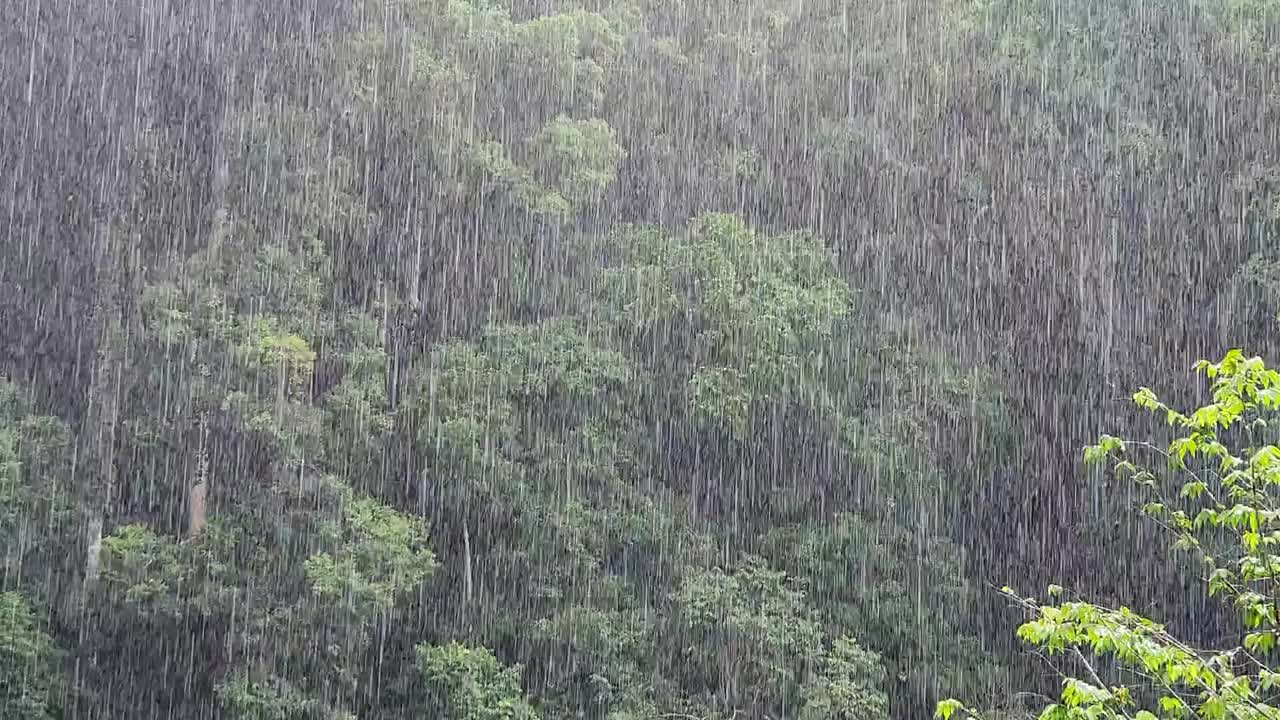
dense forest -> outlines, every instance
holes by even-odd
[[[1280,455],[1264,417],[1280,408],[1280,326],[1280,2],[1257,0],[8,0],[0,3],[0,719],[872,720],[1040,715],[1053,719],[1280,718],[1270,693],[1280,558]],[[1200,566],[1170,546],[1212,557],[1207,597]],[[1017,594],[1049,587],[1054,606]]]

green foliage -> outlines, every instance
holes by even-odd
[[[181,717],[430,717],[408,659],[421,639],[462,638],[474,650],[439,677],[485,677],[483,644],[525,668],[527,692],[547,719],[874,717],[916,717],[944,685],[976,696],[1005,678],[965,578],[1033,557],[1041,545],[1019,521],[975,523],[963,502],[1003,497],[987,480],[1007,466],[1005,435],[1057,439],[1079,393],[1074,384],[1101,354],[1071,339],[1105,323],[1163,350],[1176,331],[1137,310],[1201,293],[1271,235],[1277,183],[1267,126],[1274,3],[931,1],[363,0],[359,3],[224,3],[172,19],[173,43],[149,44],[148,15],[129,0],[78,13],[36,13],[0,45],[7,66],[34,68],[1,78],[0,131],[25,140],[4,151],[16,184],[0,201],[10,231],[0,241],[2,371],[30,381],[31,399],[11,408],[0,390],[0,570],[52,617],[59,644],[75,648],[84,701],[102,718],[164,712]],[[1250,528],[1249,557],[1267,548],[1266,517],[1249,498],[1207,507],[1230,526],[1195,538],[1221,558],[1232,527]],[[80,598],[86,518],[106,523],[101,587]],[[524,712],[519,687],[493,679],[495,692],[466,700],[462,715]],[[112,113],[84,113],[121,85],[140,109],[129,132],[97,124]],[[1230,222],[1209,224],[1217,257],[1186,270],[1186,238],[1202,236],[1205,206]],[[1226,565],[1217,582],[1265,587],[1269,560]],[[1272,645],[1267,605],[1245,601],[1257,654]],[[1224,497],[1205,473],[1160,506]],[[187,524],[196,486],[208,491],[203,528]],[[1188,467],[1203,457],[1199,438],[1172,449]],[[120,171],[104,184],[95,158],[113,158]],[[102,68],[101,82],[81,83],[81,64]],[[1259,264],[1249,287],[1271,282],[1274,268]],[[1138,232],[1159,242],[1106,243]]]
[[[467,159],[476,168],[490,177],[494,188],[508,192],[518,200],[522,206],[535,216],[544,216],[563,221],[569,220],[573,208],[571,202],[559,192],[539,184],[534,178],[531,171],[512,160],[503,145],[495,141],[487,141],[473,145]]]
[[[323,524],[320,536],[331,549],[314,554],[304,562],[305,571],[313,593],[318,597],[347,609],[364,621],[377,613],[390,610],[398,597],[415,590],[437,566],[435,556],[427,545],[426,526],[421,519],[397,511],[372,499],[353,497],[348,489],[343,487],[339,521]]]
[[[356,720],[352,713],[333,710],[321,701],[310,697],[282,683],[255,683],[246,678],[237,678],[220,685],[217,690],[219,699],[227,716],[239,720]]]
[[[605,267],[600,295],[605,319],[640,352],[647,352],[662,375],[673,375],[683,381],[684,410],[707,429],[723,429],[729,436],[745,441],[759,428],[760,419],[793,404],[822,408],[831,402],[825,380],[832,367],[833,341],[851,310],[853,293],[834,272],[819,242],[803,235],[761,236],[732,214],[705,214],[691,221],[683,232],[670,235],[652,228],[634,228],[620,235],[618,249],[627,262]]]
[[[456,642],[443,646],[418,645],[417,650],[417,666],[426,684],[430,707],[435,717],[447,720],[533,720],[539,716],[524,697],[520,684],[520,670],[518,666],[504,667],[491,652],[483,648],[474,648]]]
[[[572,201],[579,202],[599,197],[615,179],[618,165],[625,155],[615,136],[613,129],[603,120],[574,121],[564,116],[559,116],[540,130],[532,141],[545,168],[548,183],[560,189],[561,193]]]
[[[2,592],[0,596],[0,716],[17,720],[43,720],[55,717],[54,694],[56,679],[53,639],[39,627],[33,610],[22,596],[13,592]]]
[[[1280,715],[1269,692],[1278,679],[1270,658],[1277,632],[1277,587],[1275,570],[1280,564],[1273,547],[1280,542],[1280,531],[1272,526],[1280,520],[1280,447],[1267,443],[1268,421],[1280,408],[1280,375],[1261,360],[1231,349],[1218,364],[1200,360],[1194,367],[1210,381],[1212,401],[1192,411],[1175,410],[1145,386],[1133,395],[1134,404],[1160,417],[1177,434],[1167,445],[1102,435],[1097,443],[1084,448],[1086,461],[1112,461],[1116,477],[1130,481],[1149,496],[1142,511],[1170,533],[1172,549],[1197,553],[1205,568],[1208,595],[1225,598],[1237,609],[1245,632],[1238,647],[1220,651],[1198,650],[1170,634],[1164,626],[1123,607],[1114,610],[1079,600],[1047,606],[1006,589],[1004,593],[1032,617],[1018,628],[1018,637],[1052,656],[1070,653],[1085,664],[1090,676],[1084,680],[1064,675],[1060,700],[1045,707],[1040,717],[1052,720],[1072,718],[1266,718]],[[1107,686],[1081,651],[1120,663],[1143,679],[1137,684]],[[945,720],[959,711],[972,718],[978,713],[953,700],[938,704],[937,715]],[[1154,456],[1160,463],[1148,466],[1139,457]],[[1061,594],[1061,588],[1053,586],[1050,596]]]
[[[658,650],[657,622],[649,608],[606,610],[576,606],[569,606],[537,622],[534,636],[552,650],[547,655],[569,657],[573,672],[566,673],[566,679],[540,698],[544,716],[568,716],[581,712],[594,716],[658,711],[646,689],[653,675],[649,665]]]
[[[760,558],[748,558],[740,568],[730,573],[717,569],[701,572],[686,579],[675,596],[692,631],[705,638],[693,652],[714,653],[727,644],[729,638],[761,643],[767,652],[778,652],[785,649],[799,653],[803,659],[812,658],[820,644],[821,632],[804,601],[805,595],[785,573],[768,568]]]
[[[72,433],[65,423],[55,418],[34,413],[26,393],[18,384],[0,379],[0,569],[19,585],[42,586],[48,575],[39,568],[54,562],[73,534],[72,524],[77,516],[67,484],[70,478]]]
[[[237,539],[214,525],[198,543],[182,543],[160,536],[143,525],[123,525],[102,540],[102,577],[106,591],[144,615],[157,615],[180,618],[193,609],[205,613],[217,605],[226,605],[237,593],[227,584],[233,581],[233,569],[226,563]]]
[[[425,521],[353,492],[349,486],[326,477],[307,496],[315,505],[300,510],[288,496],[273,495],[268,522],[255,531],[254,508],[244,508],[211,520],[198,537],[182,542],[160,536],[142,525],[125,525],[104,539],[103,598],[119,619],[138,617],[154,626],[184,632],[201,626],[219,628],[199,639],[216,647],[227,641],[243,643],[252,650],[221,674],[217,697],[221,708],[237,717],[345,718],[352,708],[351,669],[372,642],[375,630],[383,633],[438,565],[427,543]],[[297,642],[290,629],[300,622],[309,628],[305,641]],[[200,648],[197,652],[218,655],[214,648]]]
[[[741,710],[753,716],[799,710],[804,717],[870,718],[887,716],[887,700],[879,686],[885,675],[878,655],[861,650],[850,638],[838,638],[830,652],[825,651],[821,626],[796,581],[780,571],[772,570],[759,558],[749,557],[730,574],[716,568],[687,577],[675,595],[681,625],[678,631],[688,639],[680,660],[699,670],[708,694],[704,701],[724,714]]]
[[[813,597],[822,599],[817,605],[823,625],[835,632],[873,640],[890,678],[895,697],[927,699],[959,687],[982,695],[1008,673],[983,653],[980,640],[969,628],[977,598],[975,589],[964,580],[962,550],[941,537],[922,542],[920,531],[850,513],[841,513],[823,526],[799,525],[778,528],[765,535],[765,551],[770,560],[793,575],[804,578]],[[918,632],[919,627],[933,628],[929,633]]]
[[[535,449],[522,444],[538,445],[551,430],[558,429],[570,435],[578,434],[577,443],[588,440],[593,429],[609,427],[622,400],[618,392],[631,380],[631,369],[623,356],[594,342],[569,319],[554,319],[536,326],[507,326],[490,328],[479,343],[454,342],[437,348],[438,365],[420,385],[420,403],[433,408],[433,422],[422,425],[420,437],[453,463],[441,472],[464,473],[472,487],[486,495],[491,502],[510,501],[510,496],[500,497],[498,479],[517,477],[523,470],[518,461]],[[514,431],[524,422],[532,431],[522,436]]]
[[[352,313],[339,322],[333,338],[327,350],[340,367],[340,379],[321,401],[325,416],[323,457],[312,459],[324,461],[324,466],[344,481],[355,482],[362,469],[380,466],[394,436],[395,420],[389,409],[387,385],[384,375],[389,360],[383,341],[382,331],[377,320],[365,313]]]
[[[821,345],[850,310],[851,294],[846,284],[835,276],[819,242],[806,236],[761,237],[733,215],[707,214],[692,220],[685,232],[670,237],[644,230],[628,234],[630,266],[607,270],[604,282],[612,318],[635,331],[663,327],[668,332],[688,333],[689,363],[696,367],[705,363],[736,365],[754,384],[770,387],[784,385],[784,375],[812,368],[804,350]],[[678,317],[692,311],[693,318]]]
[[[798,717],[804,720],[872,720],[888,717],[889,699],[880,687],[885,679],[885,669],[881,666],[879,654],[860,648],[856,641],[848,637],[838,637],[822,662],[821,670],[803,688],[804,705]]]

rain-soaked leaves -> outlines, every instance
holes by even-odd
[[[1280,561],[1273,548],[1280,540],[1273,465],[1274,444],[1253,449],[1253,461],[1246,462],[1217,440],[1217,433],[1254,414],[1273,413],[1277,408],[1265,391],[1276,384],[1276,376],[1258,357],[1248,358],[1234,349],[1219,362],[1200,361],[1195,368],[1213,383],[1213,402],[1189,413],[1174,412],[1145,388],[1134,395],[1135,404],[1150,411],[1176,415],[1179,430],[1190,433],[1173,441],[1167,454],[1179,461],[1168,466],[1183,483],[1178,499],[1147,503],[1143,510],[1169,530],[1171,547],[1197,551],[1208,572],[1207,594],[1226,599],[1237,611],[1244,631],[1238,646],[1225,651],[1199,650],[1125,606],[1116,611],[1079,600],[1047,606],[1006,593],[1033,616],[1018,628],[1018,637],[1052,656],[1072,652],[1080,659],[1090,680],[1100,684],[1098,672],[1081,651],[1101,660],[1110,657],[1139,672],[1139,682],[1109,687],[1090,685],[1065,670],[1060,701],[1046,706],[1040,717],[1072,717],[1075,710],[1086,709],[1087,717],[1106,718],[1132,717],[1137,695],[1150,704],[1145,717],[1272,717],[1280,712],[1260,685],[1270,685],[1280,601],[1275,580]],[[1166,452],[1157,445],[1139,441],[1127,444],[1106,434],[1086,452],[1094,460],[1117,459],[1145,451],[1157,458]],[[945,719],[962,710],[972,717],[976,713],[953,700],[939,703],[935,714]],[[1163,499],[1160,485],[1148,484],[1142,487]],[[1199,455],[1206,462],[1188,465],[1185,458]],[[1216,454],[1225,458],[1219,468],[1210,462]],[[1185,519],[1199,507],[1194,523]],[[1239,467],[1226,478],[1222,472]],[[1051,597],[1062,591],[1054,585]]]
[[[1268,717],[1275,635],[1277,410],[1280,295],[1274,239],[1280,196],[1274,117],[1280,14],[1270,0],[1209,3],[1007,0],[864,3],[823,0],[357,0],[342,2],[0,2],[0,523],[0,704],[0,716],[98,718],[476,718],[752,720],[917,718],[953,693],[987,717]],[[1069,680],[1056,688],[1022,653],[1013,625],[1024,611],[1023,640],[1057,651]],[[1048,604],[979,588],[1050,585]],[[1197,363],[1209,387],[1187,385],[1187,366]]]

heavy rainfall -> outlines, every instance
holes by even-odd
[[[0,720],[918,720],[1280,720],[1280,372],[1280,31],[1280,2],[1245,0],[3,0],[0,4]]]

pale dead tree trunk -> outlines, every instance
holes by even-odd
[[[421,290],[421,281],[424,247],[423,229],[420,225],[415,231],[416,241],[415,257],[410,277],[409,300],[411,307],[415,312],[420,311],[422,305]]]
[[[188,536],[194,538],[199,534],[206,522],[206,509],[207,481],[209,469],[209,462],[207,444],[207,419],[202,417],[200,423],[200,443],[197,459],[196,479],[189,489],[188,494]]]
[[[418,186],[418,168],[422,161],[420,158],[414,158],[410,165],[409,185],[412,195],[405,217],[406,226],[403,233],[406,237],[412,229],[414,246],[414,259],[404,269],[409,276],[403,279],[406,283],[400,286],[406,291],[408,305],[416,314],[421,308],[421,277],[424,249],[424,227],[427,223],[424,212],[419,209],[419,203],[430,207],[431,199],[423,197],[426,193],[425,189]]]
[[[189,513],[189,537],[197,537],[205,525],[206,519],[206,484],[203,480],[195,482],[191,487],[189,493],[190,508]]]
[[[854,91],[855,82],[854,63],[855,56],[854,49],[855,44],[851,38],[852,31],[849,10],[849,3],[845,2],[842,7],[842,24],[847,48],[846,57],[846,114],[847,120],[852,121],[855,112]]]
[[[90,646],[84,641],[90,629],[88,610],[99,580],[104,528],[111,513],[115,490],[115,451],[120,413],[121,386],[125,368],[124,355],[125,339],[122,327],[122,273],[115,221],[118,216],[115,190],[121,181],[117,167],[102,173],[101,199],[93,229],[94,292],[88,323],[91,341],[90,379],[86,392],[86,411],[76,442],[77,477],[83,477],[79,489],[85,514],[82,577],[79,592],[68,593],[68,609],[79,614],[81,638],[75,652],[74,684],[80,686],[82,671],[94,663]]]
[[[92,313],[95,338],[95,350],[90,386],[88,390],[88,409],[82,432],[82,439],[89,480],[87,491],[89,517],[86,522],[86,550],[83,581],[86,597],[98,581],[104,519],[110,508],[114,493],[115,467],[114,453],[119,415],[119,391],[122,378],[124,337],[122,332],[118,256],[113,247],[112,217],[108,216],[99,220],[95,229],[95,262],[100,271]]]
[[[93,109],[102,124],[95,125],[96,141],[103,143],[102,165],[95,168],[96,187],[84,188],[94,195],[92,250],[93,297],[89,315],[90,378],[86,393],[86,412],[75,447],[76,465],[84,471],[83,499],[85,540],[80,601],[85,602],[100,578],[100,559],[105,525],[112,509],[115,491],[115,452],[128,364],[127,349],[142,331],[140,314],[135,299],[141,291],[141,258],[125,249],[120,221],[130,215],[132,158],[138,151],[152,117],[153,93],[148,69],[154,38],[144,26],[133,42],[117,48],[97,47],[106,54],[100,59],[103,91],[95,93]],[[126,20],[104,4],[104,15],[97,20],[110,24]]]
[[[288,357],[284,352],[281,352],[278,364],[277,376],[277,388],[275,408],[275,427],[279,430],[283,429],[284,420],[287,398],[288,368],[287,369]]]
[[[470,607],[473,596],[474,586],[472,553],[468,522],[464,516],[462,523],[464,558],[464,611],[469,614]]]
[[[211,193],[212,211],[209,242],[214,256],[218,255],[224,240],[229,217],[227,194],[230,182],[230,174],[229,161],[226,150],[226,139],[229,110],[224,99],[220,114],[220,118],[213,134],[213,174],[211,180]],[[222,84],[225,93],[231,91],[225,80]]]
[[[398,406],[399,380],[399,354],[396,345],[391,313],[392,296],[390,288],[387,284],[380,283],[382,299],[382,339],[385,358],[384,379],[387,406],[393,410]]]
[[[428,381],[428,409],[424,421],[426,426],[434,429],[436,421],[436,414],[437,382],[436,369],[434,365],[429,368]],[[418,511],[420,516],[428,518],[429,483],[428,466],[423,463],[418,480]],[[441,521],[445,505],[441,502],[443,494],[437,492],[431,517]],[[437,442],[436,451],[440,451],[440,438],[437,434]]]
[[[1103,332],[1102,341],[1102,362],[1103,378],[1110,383],[1112,377],[1112,360],[1114,353],[1114,338],[1116,311],[1116,275],[1118,271],[1120,248],[1120,238],[1118,228],[1113,225],[1112,229],[1109,255],[1105,270],[1104,287],[1105,291]]]
[[[424,258],[424,225],[427,221],[420,216],[415,232],[414,258],[409,271],[407,297],[411,318],[410,322],[420,326],[424,305],[422,294],[422,278]],[[386,350],[389,355],[389,382],[392,392],[389,393],[389,406],[393,411],[399,407],[400,375],[405,360],[403,356],[405,351],[392,341],[391,329],[388,325]],[[399,337],[402,342],[404,338],[403,332]]]
[[[229,212],[227,196],[230,183],[230,168],[226,145],[230,108],[229,95],[231,90],[228,73],[223,70],[220,82],[221,97],[218,118],[212,133],[212,175],[210,189],[212,209],[209,230],[209,249],[213,257],[217,257],[223,245],[229,220]],[[199,471],[187,487],[188,537],[196,538],[207,522],[208,473]],[[276,411],[276,426],[281,425],[283,413],[282,397],[285,379],[282,359],[280,386]],[[202,422],[201,456],[196,461],[207,467],[207,449],[204,445],[205,429]]]
[[[720,654],[719,658],[721,667],[722,701],[726,709],[735,707],[738,694],[738,666],[734,659],[740,656],[739,643],[732,637],[725,645]]]
[[[154,116],[154,91],[150,69],[156,49],[156,28],[144,22],[132,44],[103,67],[115,68],[103,85],[113,90],[99,94],[96,110],[105,121],[104,130],[114,148],[111,164],[100,168],[93,241],[94,294],[88,324],[92,350],[90,382],[86,392],[86,414],[76,443],[76,465],[84,468],[85,545],[82,569],[81,610],[100,579],[100,564],[104,530],[114,502],[116,474],[115,451],[119,431],[122,397],[127,397],[131,347],[144,331],[138,302],[143,276],[140,246],[126,249],[119,221],[137,214],[132,193],[130,158],[143,150]]]

